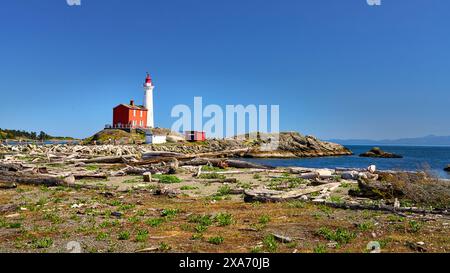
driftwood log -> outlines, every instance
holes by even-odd
[[[314,202],[317,203],[322,204],[330,207],[337,208],[355,210],[365,210],[386,211],[396,213],[404,213],[427,214],[450,215],[450,211],[446,210],[442,210],[437,209],[431,210],[416,208],[408,207],[401,207],[397,208],[393,206],[383,205],[370,205],[358,204],[340,203],[336,203],[323,201],[321,202]]]
[[[24,166],[22,164],[18,163],[0,163],[0,171],[19,171],[24,169]]]
[[[13,182],[0,182],[0,189],[12,189],[17,188],[17,184]]]
[[[70,160],[67,162],[76,163],[80,163],[80,162],[88,164],[99,163],[106,164],[123,163],[127,163],[135,159],[135,155],[125,155],[123,156],[113,156],[99,157],[87,159],[78,159]]]
[[[13,183],[19,184],[34,185],[57,186],[67,186],[74,183],[75,179],[72,175],[64,178],[53,176],[34,174],[18,172],[0,171],[0,182]]]
[[[108,176],[104,174],[100,174],[84,173],[80,173],[76,174],[73,174],[75,180],[90,179],[107,179],[108,177]]]
[[[146,160],[149,159],[161,157],[181,157],[185,155],[183,154],[174,152],[158,151],[149,151],[151,152],[146,152],[142,154],[142,159]]]
[[[128,165],[133,166],[142,166],[155,164],[168,162],[172,162],[175,160],[182,160],[182,158],[176,157],[159,157],[151,159],[135,162],[129,162]]]
[[[244,201],[247,202],[281,202],[293,200],[297,199],[301,196],[325,190],[333,190],[341,185],[341,183],[331,183],[327,184],[295,190],[286,192],[278,191],[267,190],[263,189],[247,190],[244,193]]]
[[[266,173],[285,173],[285,171],[281,169],[248,169],[246,170],[236,170],[216,171],[202,171],[202,174],[207,174],[214,173],[226,175],[246,174]],[[187,165],[182,167],[184,167],[186,168],[191,166]]]
[[[230,157],[241,156],[249,152],[251,150],[248,148],[242,148],[240,149],[228,150],[217,152],[212,152],[196,154],[189,154],[183,157],[187,158],[191,158],[214,157]]]
[[[0,205],[0,213],[7,213],[17,211],[19,208],[19,206],[14,204],[8,204],[4,205]]]
[[[305,173],[299,174],[299,177],[303,179],[316,179],[320,178],[320,174],[317,172],[307,172],[309,173]]]
[[[71,175],[63,177],[44,175],[37,174],[33,173],[13,172],[4,171],[0,171],[0,183],[4,184],[7,183],[11,183],[19,185],[30,185],[41,186],[41,185],[49,187],[60,186],[75,188],[82,188],[98,190],[113,190],[117,188],[115,187],[104,185],[75,184],[75,176]]]
[[[130,163],[135,166],[153,164],[163,162],[173,161],[173,159],[176,159],[181,161],[185,161],[197,158],[203,158],[226,157],[231,157],[244,154],[249,151],[248,147],[243,149],[230,150],[218,152],[214,152],[195,154],[191,154],[172,156],[161,156],[136,162]]]
[[[217,167],[222,167],[226,166],[236,168],[243,168],[266,169],[274,169],[274,167],[258,164],[253,163],[244,161],[227,159],[205,158],[196,158],[192,159],[191,157],[184,156],[182,157],[162,157],[136,162],[130,162],[129,165],[134,166],[141,166],[162,163],[166,163],[179,161],[178,166],[192,166],[211,165]]]
[[[282,235],[274,233],[271,233],[271,234],[275,239],[276,240],[282,243],[290,243],[294,240],[292,238]]]
[[[180,165],[198,166],[207,165],[211,165],[216,167],[220,167],[224,166],[224,164],[228,166],[228,167],[239,168],[243,168],[264,169],[274,169],[274,167],[258,164],[253,163],[239,160],[226,159],[200,158],[196,158],[191,160],[180,163]]]
[[[121,169],[117,171],[112,171],[110,172],[110,176],[116,177],[116,176],[135,175],[143,175],[144,173],[149,171],[147,168],[143,168],[132,166],[127,165],[126,167]]]
[[[117,190],[118,186],[110,186],[105,184],[103,185],[84,184],[79,184],[73,183],[75,184],[71,184],[65,185],[68,187],[78,189],[84,189],[97,190],[112,191]]]

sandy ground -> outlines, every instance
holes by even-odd
[[[16,189],[0,190],[0,205],[17,205],[17,209],[0,213],[0,252],[69,252],[68,245],[71,241],[79,244],[83,252],[248,252],[368,252],[367,245],[375,240],[383,252],[450,252],[450,219],[438,216],[402,215],[364,210],[356,211],[336,209],[300,201],[272,204],[244,203],[242,194],[232,194],[229,190],[256,187],[263,185],[271,188],[302,187],[302,182],[294,179],[294,184],[286,183],[287,175],[281,179],[277,176],[284,175],[270,173],[226,175],[227,178],[237,177],[238,183],[209,183],[207,179],[192,178],[192,173],[187,171],[176,174],[182,182],[162,185],[182,192],[176,197],[154,196],[153,191],[160,183],[144,183],[141,176],[114,177],[107,180],[84,180],[77,183],[112,185],[118,188],[114,191],[79,189],[59,187],[44,187],[20,186]],[[356,185],[345,183],[329,197],[339,201],[347,198],[347,191]],[[282,235],[290,238],[289,242],[277,240],[272,235]]]

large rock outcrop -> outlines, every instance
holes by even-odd
[[[354,154],[350,150],[341,145],[335,143],[327,142],[319,140],[313,136],[304,136],[296,132],[283,132],[279,134],[278,139],[276,135],[263,136],[261,141],[258,147],[249,152],[246,156],[268,158],[266,157],[279,158],[306,157],[314,157],[335,156],[350,155]]]
[[[308,157],[340,156],[353,154],[350,150],[338,144],[321,141],[312,136],[304,136],[296,132],[285,132],[278,135],[260,135],[255,139],[251,139],[244,137],[238,137],[234,139],[224,139],[226,140],[212,139],[198,143],[180,143],[168,145],[149,145],[150,149],[156,151],[167,151],[188,154],[217,152],[231,150],[236,150],[247,149],[247,152],[240,152],[235,156],[259,158],[285,158]]]

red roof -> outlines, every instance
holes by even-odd
[[[149,110],[144,107],[145,106],[137,105],[121,104],[113,108],[115,109],[122,106],[123,107],[124,107],[134,110],[147,111]]]

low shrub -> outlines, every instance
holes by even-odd
[[[212,237],[208,239],[208,242],[212,244],[219,245],[223,243],[224,242],[224,238],[220,236],[216,236],[218,237]]]
[[[356,237],[356,234],[352,232],[342,228],[337,228],[336,230],[332,230],[326,227],[321,227],[317,232],[317,234],[328,240],[338,242],[336,243],[342,244],[346,244]]]
[[[182,180],[176,176],[172,175],[171,175],[156,174],[151,177],[158,179],[159,181],[159,183],[167,184],[171,184],[180,183],[182,182]]]

